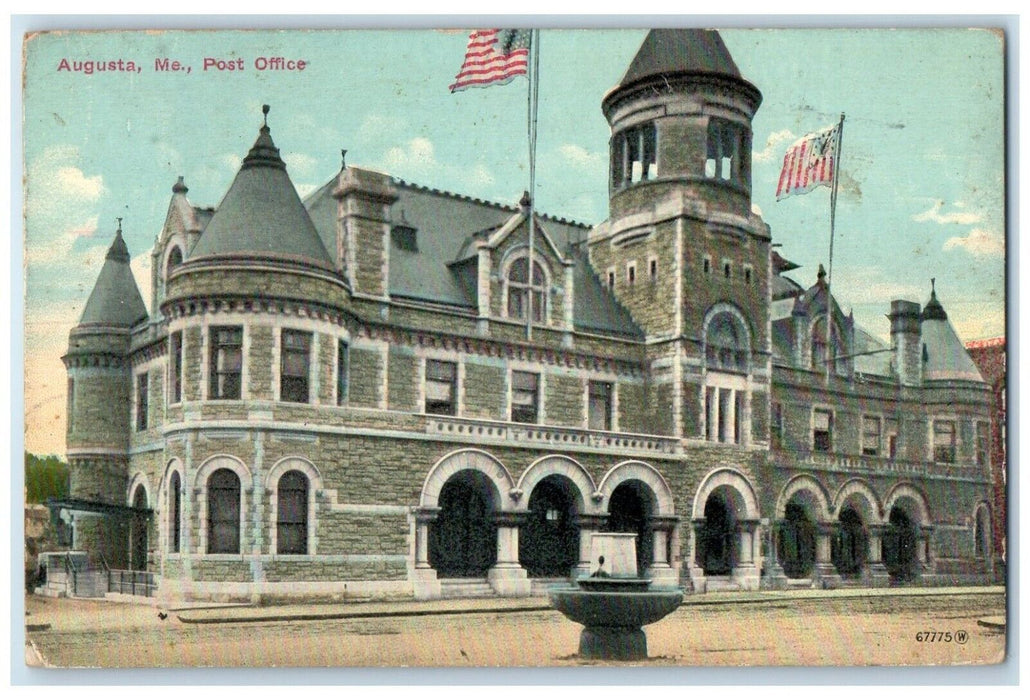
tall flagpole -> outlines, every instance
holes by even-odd
[[[528,282],[526,332],[527,341],[532,339],[532,332],[534,297],[534,221],[535,199],[535,166],[537,127],[538,83],[539,73],[539,29],[532,29],[530,41],[530,65],[528,79],[529,88],[528,103],[529,186],[528,229],[529,234],[527,277]],[[546,298],[546,288],[544,293]]]
[[[832,337],[832,302],[831,289],[833,258],[833,249],[835,226],[835,213],[841,157],[841,145],[845,115],[842,111],[837,131],[837,139],[834,151],[833,178],[830,199],[830,229],[829,268],[827,274],[826,292],[827,296],[826,301],[827,308],[826,313],[826,370],[825,381],[828,386],[832,369],[835,365],[833,354]]]

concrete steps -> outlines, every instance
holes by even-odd
[[[570,583],[570,579],[566,577],[562,577],[544,578],[531,578],[531,596],[546,597],[548,588],[554,585]]]
[[[485,578],[462,578],[460,579],[440,579],[441,597],[445,599],[470,598],[483,598],[496,597],[496,594]]]

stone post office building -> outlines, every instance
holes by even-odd
[[[863,332],[828,294],[822,270],[800,285],[785,274],[797,267],[772,249],[772,231],[751,208],[751,122],[763,96],[742,76],[716,31],[659,30],[649,33],[621,81],[600,103],[611,128],[610,215],[595,227],[539,213],[530,259],[527,200],[513,206],[477,200],[348,165],[303,201],[299,198],[266,123],[217,209],[196,208],[182,179],[174,185],[165,225],[154,247],[150,315],[129,269],[129,253],[119,230],[68,346],[68,448],[76,545],[116,568],[151,571],[162,596],[177,598],[528,595],[550,581],[590,571],[589,539],[595,531],[635,531],[642,574],[698,592],[771,586],[980,583],[992,577],[989,391],[930,288],[927,302],[892,301],[890,346]],[[827,322],[834,361],[826,371]]]

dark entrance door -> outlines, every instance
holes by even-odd
[[[578,560],[579,546],[579,527],[575,525],[575,502],[564,478],[552,476],[544,479],[533,489],[529,501],[529,514],[526,522],[521,528],[519,538],[519,561],[531,577],[555,577],[568,576]]]
[[[796,503],[788,503],[785,510],[785,517],[780,529],[777,555],[786,575],[790,578],[796,579],[809,577],[814,569],[816,546],[816,535],[815,526],[808,516],[803,506]]]
[[[132,570],[145,571],[147,567],[148,533],[148,519],[145,514],[138,512],[132,514],[131,525],[131,541],[130,566]],[[146,509],[147,505],[145,492],[142,486],[137,486],[133,500],[133,507],[137,509]]]
[[[866,533],[859,515],[853,508],[847,508],[841,512],[839,520],[839,528],[832,541],[831,554],[832,561],[840,575],[845,578],[857,578],[861,575],[866,559],[868,544]]]
[[[638,577],[643,575],[653,558],[653,533],[648,525],[651,513],[650,500],[643,491],[642,484],[630,481],[619,485],[613,492],[609,502],[609,516],[606,530],[610,532],[631,532],[637,534],[636,549],[637,571]]]
[[[458,474],[446,483],[441,490],[438,503],[441,510],[436,521],[431,525],[429,535],[429,562],[440,577],[485,577],[489,568],[496,562],[497,544],[497,527],[492,518],[491,501],[484,487],[466,474]]]
[[[722,576],[730,574],[734,563],[734,547],[735,535],[732,514],[724,499],[717,495],[711,495],[706,503],[704,512],[705,522],[701,531],[701,565],[706,576]]]
[[[895,507],[890,511],[889,522],[883,537],[883,556],[884,564],[892,578],[899,581],[911,580],[915,576],[917,558],[916,549],[918,542],[914,523],[901,508]]]

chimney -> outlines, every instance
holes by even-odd
[[[894,351],[894,365],[901,385],[920,386],[922,381],[921,320],[921,308],[919,303],[895,299],[891,304],[891,312],[889,316],[891,323],[891,338]]]

